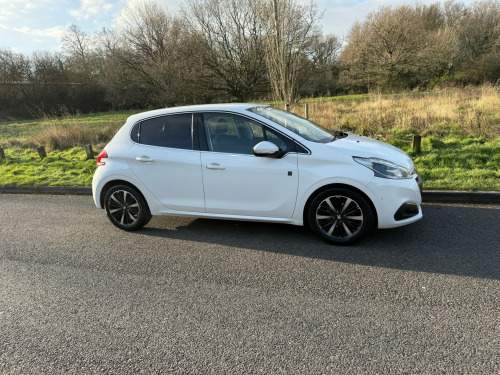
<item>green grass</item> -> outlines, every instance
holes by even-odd
[[[96,159],[86,160],[86,152],[81,148],[74,148],[63,151],[54,151],[47,153],[47,157],[41,160],[37,152],[31,149],[19,148],[5,149],[6,159],[0,161],[0,185],[9,186],[90,186],[92,181],[92,177],[96,167]]]
[[[500,191],[500,138],[489,141],[481,137],[477,138],[468,137],[464,138],[448,137],[441,139],[434,137],[429,137],[422,140],[422,151],[418,153],[411,150],[411,145],[398,142],[390,142],[406,151],[412,158],[424,182],[424,189],[433,190],[463,190],[472,191],[483,190]]]

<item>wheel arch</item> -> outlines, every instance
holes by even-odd
[[[104,209],[104,197],[105,197],[108,190],[114,186],[119,185],[124,185],[132,188],[138,192],[146,204],[149,211],[150,209],[149,204],[147,200],[144,195],[139,188],[133,184],[127,181],[118,179],[117,180],[113,180],[109,181],[105,184],[101,190],[99,199],[101,208]]]
[[[328,184],[318,188],[309,196],[304,207],[302,215],[303,219],[304,225],[308,226],[307,214],[311,203],[316,196],[326,190],[332,188],[343,188],[352,190],[364,197],[368,203],[373,212],[374,222],[374,228],[378,228],[378,214],[374,204],[367,194],[366,194],[360,189],[348,184],[338,183],[331,183],[333,184]]]

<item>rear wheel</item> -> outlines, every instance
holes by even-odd
[[[104,204],[107,215],[112,224],[121,229],[129,231],[140,229],[150,221],[151,215],[148,207],[145,201],[139,193],[135,189],[125,185],[117,185],[110,188],[106,193],[104,200]]]
[[[346,245],[351,244],[361,239],[370,231],[373,226],[374,220],[374,214],[367,200],[361,195],[355,191],[345,188],[331,188],[320,193],[314,198],[309,207],[307,215],[309,225],[314,232],[327,242],[338,245]]]

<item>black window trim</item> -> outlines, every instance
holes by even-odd
[[[196,124],[199,148],[200,151],[209,151],[208,144],[204,127],[203,114],[202,112],[197,112],[193,114],[193,118],[196,117]]]

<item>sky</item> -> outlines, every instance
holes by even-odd
[[[138,0],[0,0],[0,49],[9,49],[17,53],[30,54],[36,51],[60,51],[60,42],[62,34],[73,24],[77,25],[86,34],[91,35],[104,27],[108,28],[112,27],[115,21],[128,2]],[[375,11],[381,6],[391,6],[403,4],[415,4],[416,0],[398,0],[394,1],[378,0],[316,0],[319,10],[324,11],[321,23],[324,34],[333,34],[340,38],[347,36],[350,28],[356,20],[362,21],[369,13]],[[164,4],[166,8],[173,12],[186,5],[186,0],[157,0],[160,4]],[[421,4],[438,2],[436,0],[419,0]],[[306,5],[309,0],[298,0]],[[471,1],[462,1],[467,4]]]

